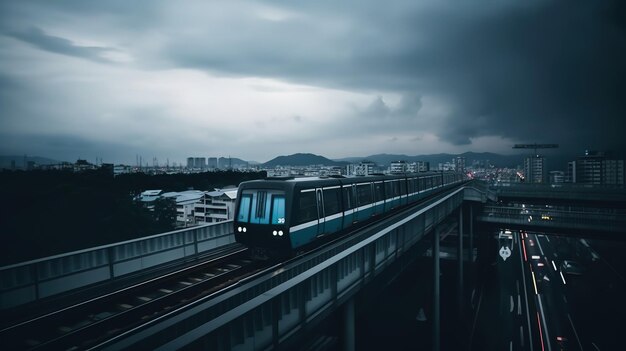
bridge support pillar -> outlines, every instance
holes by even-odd
[[[433,268],[433,318],[432,316],[433,323],[432,350],[436,351],[440,351],[440,252],[439,248],[440,242],[440,226],[437,226],[433,231],[432,246]]]
[[[355,307],[354,296],[345,303],[343,310],[344,331],[343,340],[344,347],[343,350],[348,351],[355,351]]]
[[[461,319],[463,315],[463,305],[464,280],[463,282],[464,274],[463,243],[463,237],[464,233],[463,228],[463,205],[459,209],[458,237],[457,260],[458,258],[458,281],[457,294],[459,314],[459,319]]]
[[[474,228],[473,221],[473,208],[472,204],[469,204],[469,246],[470,254],[469,259],[470,257],[469,263],[470,261],[470,267],[473,267],[473,258],[474,260],[473,253],[473,226]],[[470,271],[472,272],[472,268]]]

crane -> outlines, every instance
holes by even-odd
[[[558,148],[560,146],[557,144],[540,144],[535,143],[531,144],[515,144],[512,149],[533,149],[534,151],[534,155],[537,155],[537,149],[539,149]]]

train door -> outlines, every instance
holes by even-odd
[[[343,212],[344,210],[343,217],[343,227],[344,229],[352,225],[354,221],[354,211],[355,206],[353,193],[353,189],[351,185],[348,185],[341,188],[342,196]]]
[[[325,234],[325,222],[324,205],[322,189],[318,188],[317,190],[316,188],[316,196],[318,213],[318,217],[319,219],[318,221],[317,236]]]
[[[383,183],[384,182],[380,181],[372,184],[373,188],[373,215],[377,215],[383,213],[384,211],[384,194]]]

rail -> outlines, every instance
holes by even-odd
[[[0,310],[14,307],[76,289],[118,278],[145,269],[180,260],[192,260],[212,249],[235,242],[232,230],[232,220],[189,228],[126,241],[72,252],[7,266],[0,268]]]

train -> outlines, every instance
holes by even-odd
[[[242,182],[238,189],[233,222],[236,241],[250,248],[258,255],[269,257],[293,257],[322,243],[327,238],[343,234],[418,201],[437,191],[464,181],[465,175],[454,172],[425,172],[417,174],[357,176],[353,177],[309,177],[297,178],[293,177],[271,178]]]

